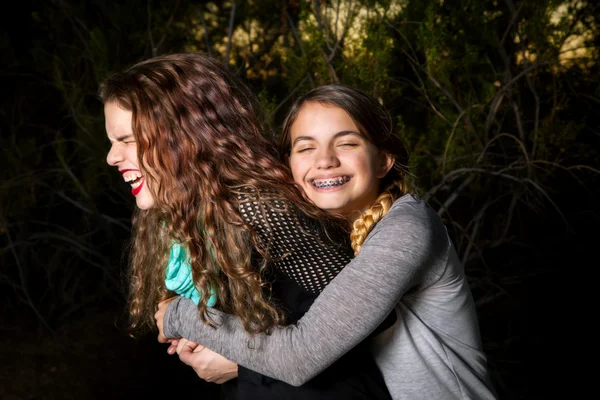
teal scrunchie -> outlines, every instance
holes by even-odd
[[[192,277],[192,273],[187,250],[178,243],[172,242],[170,250],[169,259],[166,272],[166,279],[165,281],[167,289],[175,292],[181,296],[189,298],[197,305],[199,302],[201,294],[195,286]],[[207,303],[208,308],[216,305],[216,293],[211,287],[211,295]]]

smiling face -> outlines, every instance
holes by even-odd
[[[290,128],[291,149],[289,162],[294,179],[304,190],[309,198],[321,209],[342,214],[351,220],[356,219],[361,212],[369,208],[378,197],[380,179],[386,175],[393,163],[392,159],[381,152],[361,135],[357,126],[347,112],[341,108],[314,102],[309,102],[303,105]]]
[[[150,209],[154,204],[154,199],[138,165],[137,147],[134,135],[132,129],[132,112],[121,108],[116,102],[112,101],[106,103],[104,108],[106,129],[108,138],[111,143],[111,147],[107,157],[107,163],[112,166],[117,167],[119,171],[123,176],[124,180],[131,185],[131,193],[135,196],[137,207],[143,210]]]

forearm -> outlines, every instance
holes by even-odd
[[[336,360],[335,356],[328,357],[322,350],[318,338],[327,336],[318,329],[305,330],[291,326],[282,328],[276,328],[271,335],[252,335],[245,332],[242,325],[238,319],[231,316],[219,314],[222,325],[215,330],[202,323],[199,319],[190,315],[190,303],[186,298],[168,308],[174,308],[173,314],[168,311],[165,319],[166,325],[179,325],[179,329],[165,333],[170,336],[177,337],[181,336],[205,344],[208,348],[249,369],[296,386],[303,384]],[[170,316],[177,314],[187,314],[186,321],[173,323]],[[340,356],[344,354],[346,350],[341,350]]]
[[[301,385],[322,371],[368,336],[387,316],[399,299],[398,281],[392,282],[374,274],[365,274],[363,269],[348,266],[334,279],[335,284],[323,291],[297,325],[289,326],[275,329],[271,335],[251,335],[244,331],[242,324],[237,318],[220,313],[215,314],[216,321],[221,325],[216,329],[211,328],[203,323],[200,319],[195,305],[187,299],[180,299],[170,305],[165,316],[165,336],[170,337],[183,337],[202,344],[214,351],[237,363],[262,374],[284,381],[293,385]]]

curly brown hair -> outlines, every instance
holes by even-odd
[[[387,213],[395,200],[409,191],[406,178],[409,173],[408,166],[409,149],[404,141],[396,134],[391,116],[387,109],[373,97],[358,89],[339,84],[321,86],[313,89],[294,101],[284,120],[279,141],[279,150],[282,155],[289,155],[291,144],[291,128],[302,108],[307,103],[314,102],[329,106],[341,108],[349,115],[359,130],[360,135],[375,146],[381,152],[390,156],[394,161],[393,165],[389,172],[381,179],[378,197],[370,208],[362,213],[360,217],[354,221],[350,238],[356,256],[368,234],[379,220]]]
[[[249,333],[269,332],[272,327],[282,322],[282,314],[274,305],[265,289],[268,285],[263,273],[266,262],[254,266],[250,260],[254,249],[268,259],[256,232],[241,218],[235,193],[251,190],[264,201],[284,200],[308,216],[318,220],[325,220],[325,214],[304,200],[287,167],[279,158],[274,145],[269,138],[255,97],[246,85],[222,64],[211,57],[192,53],[180,53],[160,56],[143,61],[110,76],[100,85],[99,96],[104,103],[115,102],[119,107],[132,112],[132,128],[137,147],[139,165],[153,193],[154,208],[134,212],[129,275],[130,288],[129,305],[131,329],[154,327],[154,315],[158,302],[172,295],[165,287],[165,274],[170,240],[175,240],[188,247],[194,283],[203,295],[198,307],[203,321],[214,327],[206,305],[212,288],[216,293],[219,307],[222,311],[239,316]]]

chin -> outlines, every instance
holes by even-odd
[[[141,198],[143,199],[136,199],[136,204],[138,208],[142,210],[146,210],[151,209],[154,205],[154,201],[151,199],[145,199]]]

